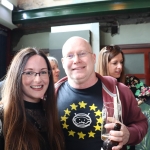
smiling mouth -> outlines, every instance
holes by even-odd
[[[72,69],[73,70],[81,70],[85,68],[85,65],[84,67],[80,67]]]
[[[44,86],[43,85],[40,85],[36,86],[29,86],[33,89],[40,89]]]

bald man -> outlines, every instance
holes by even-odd
[[[116,121],[121,124],[121,131],[110,131],[109,139],[116,141],[119,143],[118,145],[113,147],[113,150],[126,150],[126,145],[135,145],[139,143],[143,138],[147,132],[148,125],[146,117],[142,113],[134,97],[129,88],[122,84],[117,82],[117,80],[111,77],[103,77],[98,74],[94,72],[94,67],[96,60],[96,56],[93,52],[91,47],[87,40],[80,37],[75,36],[68,39],[63,46],[62,51],[63,58],[62,59],[62,64],[67,76],[57,82],[55,85],[57,96],[58,107],[60,120],[64,134],[65,138],[66,150],[100,150],[103,146],[103,142],[101,139],[102,113],[102,107],[104,102],[112,102],[116,104],[119,103],[122,107],[121,114],[121,118],[119,121],[115,120],[111,123],[104,126],[107,128],[113,129]],[[117,93],[116,85],[119,90],[120,98]]]

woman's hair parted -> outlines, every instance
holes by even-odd
[[[3,132],[5,144],[5,150],[38,150],[40,149],[39,140],[38,136],[39,136],[38,132],[27,120],[25,112],[25,108],[24,104],[22,86],[22,73],[27,62],[32,56],[37,55],[43,57],[47,65],[48,70],[52,71],[49,62],[46,55],[40,50],[38,50],[35,48],[28,47],[19,51],[14,57],[6,74],[4,86],[2,92],[2,100],[1,102],[4,106],[4,113]],[[49,142],[50,145],[52,150],[61,150],[63,146],[63,138],[61,129],[59,124],[58,117],[56,99],[55,95],[53,79],[53,75],[52,74],[48,77],[50,82],[48,88],[45,94],[46,96],[46,100],[43,100],[43,109],[45,109],[46,116],[47,118],[47,122]]]
[[[49,61],[54,61],[57,66],[58,66],[58,62],[56,58],[51,56],[49,56],[47,57]]]
[[[114,46],[107,46],[101,49],[101,51],[99,53],[98,60],[96,66],[96,72],[103,76],[109,76],[108,64],[111,60],[112,59],[116,56],[121,53],[123,58],[123,65],[121,74],[120,78],[116,79],[120,82],[124,83],[125,79],[124,72],[124,61],[125,61],[123,52],[122,52],[120,47],[116,45]]]

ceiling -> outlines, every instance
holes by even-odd
[[[150,23],[150,12],[135,12],[137,13],[132,13],[116,14],[100,15],[77,17],[65,18],[53,20],[47,20],[31,22],[16,24],[17,27],[19,27],[13,30],[21,30],[25,33],[23,34],[28,34],[32,33],[49,31],[51,26],[55,26],[68,25],[77,24],[88,23],[99,22],[102,30],[105,32],[109,32],[109,28],[113,27],[111,26],[116,26],[134,24],[139,24]]]
[[[20,8],[15,8],[12,12],[12,14],[9,12],[6,13],[6,9],[5,8],[1,9],[1,6],[0,9],[0,14],[4,15],[0,15],[0,24],[9,28],[12,30],[12,47],[15,47],[22,36],[24,35],[43,32],[50,32],[51,27],[54,26],[68,25],[99,22],[100,24],[100,30],[111,33],[112,35],[111,31],[112,27],[118,27],[122,25],[137,24],[141,24],[150,23],[150,0],[143,0],[145,1],[137,0],[109,0],[105,1],[101,1],[81,4],[73,4],[61,6],[41,8],[37,9],[25,10],[20,10]],[[3,14],[2,11],[3,9],[4,9]]]
[[[76,24],[88,23],[99,22],[102,30],[106,32],[108,32],[110,27],[124,25],[133,24],[150,23],[150,1],[148,0],[143,1],[133,0],[120,0],[119,2],[113,1],[101,1],[88,3],[76,4],[66,5],[62,6],[50,7],[37,9],[27,10],[14,10],[12,13],[12,21],[18,28],[13,30],[20,30],[26,34],[40,32],[49,31],[51,26],[67,25]]]

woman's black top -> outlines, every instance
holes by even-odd
[[[48,137],[47,121],[44,109],[43,108],[42,101],[41,101],[38,103],[33,103],[25,101],[24,100],[25,107],[27,118],[35,127],[39,132],[40,136],[41,134],[42,139],[40,140],[41,150],[50,150],[49,146]]]
[[[33,125],[37,130],[41,138],[39,138],[40,146],[41,148],[39,149],[44,150],[50,150],[50,148],[48,140],[48,136],[47,121],[46,117],[45,112],[42,105],[42,101],[41,101],[37,103],[33,103],[25,101],[24,100],[26,114],[28,122],[29,120],[32,125],[33,123]],[[4,139],[2,135],[1,134],[0,141],[0,150],[4,149],[3,142],[4,144]]]

